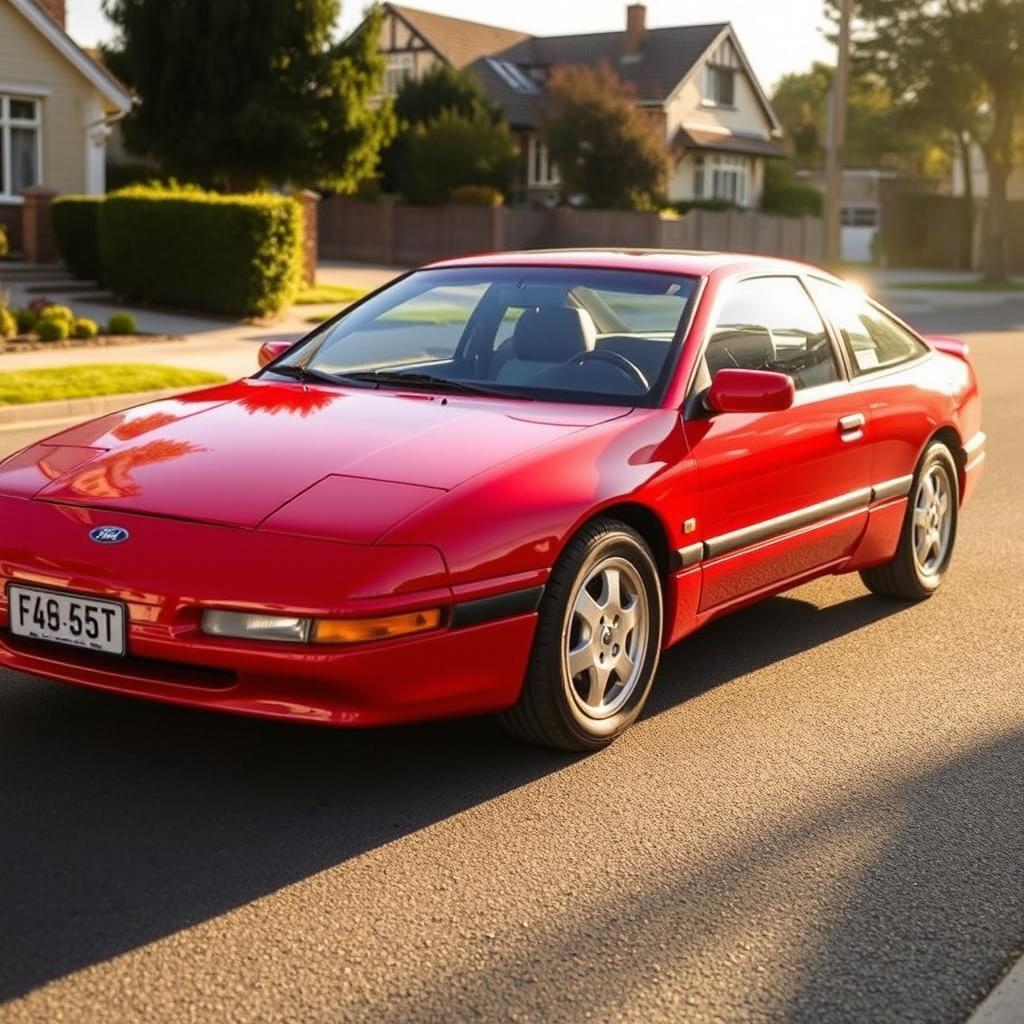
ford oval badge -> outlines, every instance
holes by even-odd
[[[118,526],[102,526],[91,530],[89,537],[94,543],[110,545],[122,543],[129,539],[129,530]]]

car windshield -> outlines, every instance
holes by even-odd
[[[303,371],[311,378],[450,391],[468,391],[550,400],[637,405],[653,405],[675,363],[679,330],[697,282],[688,276],[622,270],[564,267],[479,267],[430,269],[412,273],[320,328],[266,371],[296,377]]]

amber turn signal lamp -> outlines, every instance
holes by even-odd
[[[377,618],[357,619],[320,620],[314,622],[311,640],[316,643],[331,643],[342,644],[372,641],[419,633],[437,628],[441,624],[442,614],[440,608]]]

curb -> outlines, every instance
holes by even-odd
[[[967,1024],[1020,1024],[1024,1019],[1024,957],[1021,957],[996,987],[976,1009],[968,1019]]]
[[[73,399],[0,407],[0,431],[20,429],[37,424],[63,421],[76,418],[84,419],[99,416],[148,402],[171,397],[198,389],[194,385],[189,387],[164,389],[152,391]]]

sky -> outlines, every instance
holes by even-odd
[[[770,92],[782,73],[807,69],[815,59],[832,61],[834,50],[824,41],[824,0],[705,0],[647,0],[647,21],[649,27],[731,21],[762,85]],[[514,3],[479,0],[413,0],[408,6],[544,35],[613,30],[624,27],[626,0],[589,0],[585,3],[553,2],[549,0],[518,0]],[[110,29],[100,11],[100,0],[68,0],[68,30],[81,45],[91,46],[109,37]],[[364,3],[342,0],[342,29],[347,32],[359,22]]]

